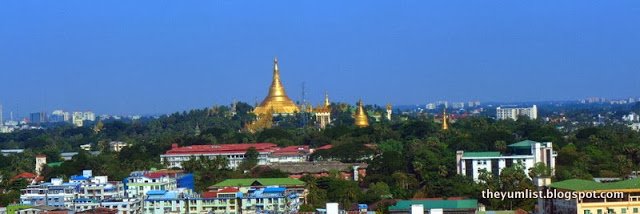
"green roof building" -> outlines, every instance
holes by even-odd
[[[606,213],[615,213],[636,214],[640,213],[640,178],[601,183],[592,180],[572,179],[552,183],[548,186],[551,192],[558,193],[554,198],[542,199],[542,208],[545,213],[577,213],[581,214],[585,213],[589,214]]]
[[[464,199],[460,200],[403,200],[399,201],[394,205],[389,207],[389,213],[411,213],[411,209],[412,205],[422,205],[425,212],[431,213],[438,210],[441,210],[445,213],[476,213],[478,206],[478,201],[475,199]]]
[[[575,191],[604,191],[608,192],[613,191],[622,191],[620,192],[631,191],[640,192],[640,178],[634,178],[636,179],[631,179],[614,182],[602,183],[590,180],[574,179],[566,180],[552,183],[549,187],[562,190]]]
[[[514,143],[507,146],[508,153],[503,153],[496,151],[475,151],[471,152],[457,151],[456,158],[457,173],[463,175],[467,176],[477,181],[481,172],[485,171],[494,175],[498,176],[502,169],[518,164],[522,164],[526,173],[538,163],[542,163],[546,166],[551,168],[551,174],[549,176],[554,175],[555,161],[557,154],[553,149],[552,142],[538,142],[530,140],[524,140],[519,142]]]
[[[263,186],[304,186],[305,184],[304,182],[297,179],[289,178],[250,178],[246,179],[228,179],[213,185],[209,188],[215,187],[213,188],[228,187],[240,187]]]

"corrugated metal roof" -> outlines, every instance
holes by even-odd
[[[501,156],[500,152],[496,152],[490,151],[492,152],[465,152],[463,153],[463,157],[472,157],[476,158],[489,157],[499,157]]]
[[[551,183],[550,187],[558,189],[561,189],[577,191],[583,191],[606,190],[625,190],[634,189],[640,192],[640,178],[632,179],[614,182],[605,183],[601,183],[589,180],[573,179],[557,182]]]
[[[477,199],[464,199],[462,200],[403,200],[399,201],[394,205],[389,207],[389,210],[409,210],[413,204],[422,204],[425,209],[477,209]]]

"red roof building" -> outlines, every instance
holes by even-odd
[[[195,145],[180,147],[176,144],[173,144],[171,149],[160,156],[162,162],[167,164],[171,168],[182,168],[182,163],[189,160],[192,158],[197,158],[201,156],[209,158],[214,158],[219,156],[224,157],[229,161],[229,167],[234,168],[238,166],[244,159],[244,155],[249,148],[254,148],[259,152],[258,163],[260,165],[265,165],[274,162],[293,162],[306,161],[310,153],[309,146],[292,146],[281,148],[272,143],[251,143],[249,144],[229,144],[207,145]]]
[[[235,194],[240,191],[239,188],[233,187],[226,187],[217,191],[213,191],[203,192],[202,195],[203,198],[215,198],[227,196],[235,197]]]
[[[44,178],[41,176],[37,176],[36,174],[28,172],[23,172],[19,174],[13,177],[12,177],[11,181],[14,181],[20,179],[25,179],[27,182],[32,183],[41,181]]]

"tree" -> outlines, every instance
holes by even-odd
[[[383,182],[378,182],[369,186],[367,190],[363,199],[363,202],[367,203],[371,203],[379,201],[380,199],[389,198],[393,198],[389,185]]]
[[[529,169],[529,177],[533,178],[540,177],[550,177],[552,173],[552,169],[541,162],[537,162],[539,163],[534,164],[534,167]]]
[[[182,166],[185,171],[194,173],[195,181],[195,186],[196,190],[202,191],[206,190],[208,186],[212,185],[225,179],[231,174],[231,170],[228,167],[228,161],[225,157],[221,156],[217,156],[214,158],[209,158],[202,156],[197,157],[193,157],[189,160],[182,163]]]
[[[255,147],[251,147],[249,148],[248,148],[244,155],[244,158],[242,162],[238,168],[241,170],[249,170],[256,166],[258,163],[259,152],[257,151]]]
[[[506,142],[503,140],[497,140],[499,141],[495,141],[495,149],[501,152],[505,152],[507,148]]]

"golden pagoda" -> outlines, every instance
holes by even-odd
[[[442,126],[442,130],[448,130],[448,117],[446,113],[446,108],[444,108],[443,113],[442,119],[443,117]]]
[[[245,126],[246,131],[253,133],[262,130],[266,128],[271,128],[273,125],[273,115],[271,111],[269,113],[263,114],[256,120],[250,123],[247,123]]]
[[[368,127],[369,125],[368,118],[364,109],[363,105],[362,100],[359,100],[358,105],[356,112],[354,116],[355,120],[355,125],[358,127]]]
[[[280,79],[280,74],[278,66],[278,62],[277,58],[274,58],[273,77],[271,85],[269,89],[269,93],[262,102],[254,109],[254,113],[259,116],[270,113],[275,114],[292,114],[296,113],[300,111],[299,107],[288,97],[286,93],[282,83]]]

